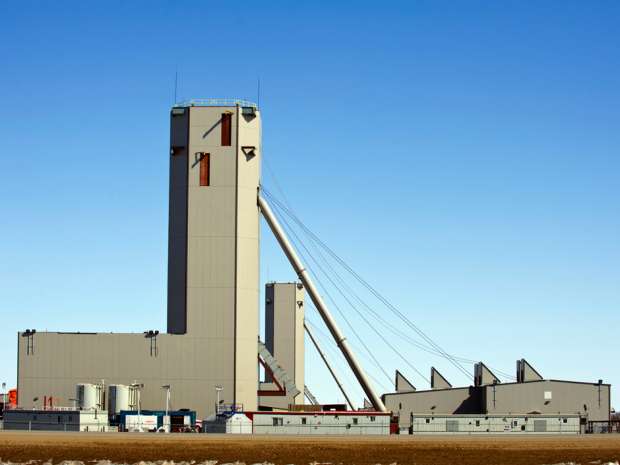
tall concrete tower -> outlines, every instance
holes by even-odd
[[[260,114],[255,105],[241,101],[196,100],[182,106],[175,106],[171,111],[170,188],[168,282],[168,333],[185,335],[200,341],[201,350],[205,350],[205,365],[195,369],[212,371],[210,378],[223,384],[233,380],[234,401],[250,409],[256,407],[257,373],[257,345],[259,309],[259,213],[257,201],[260,173],[260,147],[261,135]]]

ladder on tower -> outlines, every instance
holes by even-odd
[[[320,405],[317,399],[316,398],[309,389],[307,385],[304,385],[304,394],[305,396],[311,404],[312,405]]]
[[[284,386],[286,393],[294,397],[301,392],[296,386],[293,380],[291,380],[286,371],[278,364],[276,360],[269,351],[263,342],[259,340],[258,343],[258,354],[268,368],[271,372],[274,379]]]

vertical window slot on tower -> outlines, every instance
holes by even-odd
[[[221,121],[221,146],[231,146],[232,134],[231,136],[232,122],[232,113],[223,113]]]
[[[200,160],[200,186],[209,186],[210,182],[210,153],[204,153]]]

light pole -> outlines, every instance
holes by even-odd
[[[216,415],[219,414],[220,398],[220,391],[221,393],[223,391],[223,387],[220,385],[216,385],[215,387],[217,400],[216,403],[216,407],[215,411]]]
[[[171,393],[171,385],[166,385],[160,386],[163,387],[161,388],[166,390],[166,405],[165,409],[164,426],[165,431],[168,433],[170,432],[170,426],[169,409]]]
[[[144,384],[140,383],[136,383],[134,382],[131,386],[137,389],[137,396],[138,418],[138,428],[140,432],[142,432],[141,417],[141,390],[144,386]]]
[[[169,406],[171,394],[171,385],[162,385],[161,387],[166,390],[166,400],[165,415],[167,416],[169,413]]]

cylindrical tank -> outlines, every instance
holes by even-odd
[[[130,410],[130,387],[126,385],[109,385],[108,407],[108,411],[110,415],[116,415],[120,414],[121,410]]]
[[[76,396],[78,408],[82,410],[97,409],[101,409],[101,394],[100,396],[101,386],[99,385],[86,383],[76,384]]]

